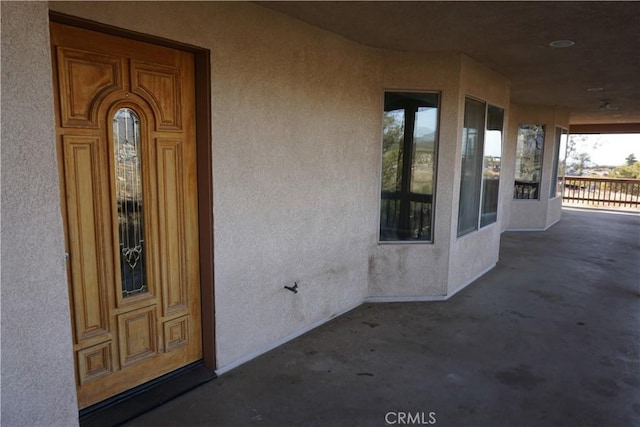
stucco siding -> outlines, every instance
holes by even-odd
[[[2,197],[1,201],[2,291],[2,424],[8,426],[77,425],[77,412],[71,335],[56,152],[52,84],[48,29],[47,4],[43,2],[2,2],[2,142],[1,163]]]
[[[453,205],[449,219],[451,223],[451,245],[449,263],[449,275],[447,283],[447,294],[451,295],[470,283],[495,265],[499,258],[500,235],[503,208],[499,202],[496,223],[484,227],[463,236],[457,238],[457,230],[459,207],[460,180],[462,163],[461,142],[464,119],[465,97],[470,96],[491,105],[497,106],[505,110],[505,130],[509,111],[510,83],[508,79],[468,57],[462,54],[461,59],[462,64],[459,105],[458,124],[459,133],[455,153],[456,159],[454,173],[455,179],[453,187]],[[504,176],[501,172],[500,181],[500,186],[504,186]],[[503,132],[503,140],[507,133]]]
[[[376,234],[377,190],[377,168],[371,168],[377,158],[379,66],[375,52],[259,8],[237,8],[225,18],[226,31],[222,31],[213,61],[214,153],[215,215],[216,221],[216,302],[218,355],[221,367],[247,354],[266,349],[283,337],[297,332],[320,320],[329,318],[360,303],[368,291],[367,254]],[[247,15],[262,23],[258,31],[246,22]],[[285,290],[284,285],[292,286],[295,281],[300,285],[298,295]]]
[[[386,297],[404,297],[445,296],[447,287],[449,247],[450,221],[452,202],[452,185],[454,178],[455,149],[458,136],[457,124],[460,65],[460,56],[456,54],[440,54],[420,55],[398,52],[385,52],[383,58],[383,75],[381,85],[385,90],[408,91],[431,91],[440,92],[439,130],[438,135],[434,211],[433,243],[390,243],[378,244],[373,248],[369,261],[369,296],[382,300]],[[381,144],[382,138],[379,134],[375,141],[377,151],[381,156]],[[381,162],[379,158],[375,166],[379,171]],[[376,117],[382,114],[381,102]],[[377,182],[378,190],[381,185]]]
[[[539,199],[535,200],[520,200],[512,199],[511,204],[507,229],[512,230],[545,230],[560,219],[561,199],[550,197],[550,186],[555,153],[554,148],[555,138],[558,127],[568,128],[569,118],[568,112],[561,108],[544,106],[535,106],[512,104],[510,116],[510,123],[507,133],[507,148],[509,159],[507,165],[505,186],[509,187],[513,198],[513,185],[515,174],[515,161],[518,129],[520,124],[540,124],[545,126],[545,138],[543,152],[542,168]]]
[[[548,228],[556,223],[561,220],[562,208],[562,197],[555,197],[549,201],[548,207],[546,228]]]
[[[519,221],[543,227],[557,215],[557,206],[544,206],[524,217],[511,200],[514,171],[515,130],[520,120],[546,120],[550,112],[522,108],[506,116],[498,222],[461,238],[456,236],[461,166],[461,142],[465,94],[509,110],[509,81],[471,59],[456,53],[423,54],[385,51],[367,47],[249,2],[27,2],[2,4],[2,421],[10,425],[72,425],[77,423],[74,371],[55,140],[54,112],[47,9],[211,50],[211,84],[214,206],[215,346],[218,369],[221,373],[369,299],[444,299],[493,266],[498,258],[500,231]],[[433,243],[379,243],[379,225],[383,90],[440,92]],[[298,294],[284,289],[298,282]]]

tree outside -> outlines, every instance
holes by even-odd
[[[640,179],[640,162],[636,160],[635,156],[632,154],[627,157],[627,161],[625,165],[617,167],[610,172],[609,176],[619,178]]]
[[[566,161],[566,175],[571,176],[594,176],[618,178],[629,178],[640,179],[640,166],[636,153],[640,153],[640,135],[604,135],[576,134],[570,136],[567,144]],[[637,150],[629,153],[628,149]]]

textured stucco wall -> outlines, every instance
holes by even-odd
[[[450,217],[451,225],[451,246],[449,263],[448,294],[452,294],[469,283],[494,266],[498,260],[499,254],[501,222],[504,208],[500,202],[498,208],[497,222],[465,235],[457,238],[457,230],[461,168],[461,132],[456,147],[455,177],[453,189],[453,206]],[[509,111],[510,83],[508,79],[463,54],[461,60],[461,76],[458,121],[458,130],[463,128],[465,97],[470,96],[499,107],[505,109],[505,130]],[[504,178],[501,173],[501,187]]]
[[[414,54],[370,49],[251,3],[219,2],[51,2],[50,9],[131,30],[211,49],[215,242],[216,348],[219,369],[225,370],[363,301],[367,297],[441,297],[496,261],[500,226],[493,226],[457,242],[455,236],[460,168],[460,140],[465,92],[508,109],[508,82],[459,54]],[[18,385],[14,376],[5,376],[5,351],[3,355],[3,386],[16,393],[10,398],[16,418],[39,397],[33,421],[52,404],[59,424],[75,423],[77,417],[71,346],[54,139],[50,57],[47,34],[46,3],[3,5],[2,228],[3,257],[16,266],[3,269],[3,333],[6,301],[12,302],[8,314],[20,321],[2,341],[29,343],[9,351],[8,365],[29,380],[26,385]],[[434,244],[378,244],[380,182],[382,90],[441,91]],[[27,317],[21,299],[26,286],[30,307],[35,302],[43,310]],[[44,389],[40,373],[25,372],[39,363],[47,363]],[[299,282],[299,294],[293,294],[282,287]],[[29,252],[28,240],[38,241],[37,251]],[[5,151],[8,140],[22,141]],[[17,365],[36,357],[26,368]],[[449,264],[452,250],[457,260]],[[5,277],[14,284],[5,288]],[[44,324],[55,329],[36,329]]]
[[[458,139],[458,123],[456,119],[459,113],[458,103],[459,81],[461,63],[460,56],[456,54],[437,54],[421,55],[398,52],[385,52],[383,59],[383,74],[382,87],[387,90],[408,91],[437,91],[441,93],[440,107],[439,135],[437,153],[436,188],[433,243],[389,243],[379,244],[374,247],[369,259],[370,281],[369,293],[372,298],[382,300],[386,297],[430,297],[445,296],[447,292],[450,222],[454,178],[455,152]],[[378,158],[376,168],[380,170],[381,154],[381,133],[376,138]],[[382,92],[378,109],[378,117],[382,111]]]
[[[379,115],[378,102],[379,61],[375,52],[278,14],[255,7],[242,8],[235,5],[225,12],[213,61],[214,169],[216,233],[216,328],[219,360],[222,365],[267,348],[279,339],[357,305],[368,292],[367,254],[376,236],[378,199],[377,186],[379,172],[377,168]],[[301,286],[298,295],[282,289],[295,281]]]
[[[546,228],[548,228],[559,221],[560,221],[562,212],[562,196],[557,196],[555,197],[550,197],[547,208]],[[557,128],[569,129],[570,116],[570,112],[563,108],[554,108],[554,140],[562,130]],[[555,149],[551,149],[550,154],[549,161],[552,166],[553,163],[553,157],[555,154]],[[550,167],[549,172],[549,182],[551,185],[551,176],[554,172]],[[550,194],[552,188],[548,188]]]
[[[499,211],[501,232],[508,230],[511,223],[511,216],[513,208],[513,203],[515,168],[516,140],[517,136],[517,128],[518,124],[512,121],[517,118],[514,109],[515,105],[510,103],[509,108],[505,115],[505,129],[503,137],[500,185],[500,204]]]
[[[373,300],[443,297],[449,295],[497,263],[499,247],[500,224],[493,225],[459,239],[456,235],[461,167],[461,133],[464,116],[464,99],[467,94],[504,108],[508,112],[510,84],[507,79],[464,55],[452,54],[439,54],[419,55],[410,53],[386,52],[383,59],[383,88],[397,90],[435,90],[441,92],[440,130],[439,134],[435,209],[434,244],[381,244],[375,247],[370,258],[370,295]]]
[[[548,228],[559,221],[560,221],[561,217],[562,209],[562,197],[557,197],[550,200],[548,204],[547,211],[547,220],[545,228]]]
[[[2,406],[1,423],[6,426],[67,426],[77,424],[77,412],[63,237],[55,143],[53,96],[48,30],[48,10],[45,2],[3,2],[1,15],[2,35],[2,78],[1,82],[2,124],[1,178],[2,314]]]
[[[518,200],[512,199],[507,230],[545,230],[560,219],[561,209],[561,198],[550,198],[550,188],[553,163],[555,134],[558,126],[568,128],[569,118],[568,112],[561,108],[545,106],[536,106],[512,104],[510,112],[510,123],[507,133],[507,138],[505,146],[508,153],[504,185],[511,188],[511,199],[513,195],[513,185],[515,174],[515,155],[517,143],[518,124],[545,124],[545,139],[543,151],[543,160],[539,200]]]

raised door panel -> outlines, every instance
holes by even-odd
[[[188,344],[189,342],[190,331],[189,324],[189,316],[185,316],[165,322],[163,326],[165,348],[165,352],[169,352],[175,350]]]
[[[101,184],[99,166],[99,148],[100,138],[92,137],[64,136],[63,141],[63,149],[65,172],[65,190],[67,201],[69,244],[72,256],[70,260],[71,287],[74,311],[76,339],[79,343],[98,336],[108,335],[109,327],[106,288],[105,255],[100,244],[103,240],[102,224],[100,200],[103,189]]]
[[[156,333],[156,326],[155,305],[137,310],[118,316],[119,341],[120,351],[120,363],[123,368],[135,362],[155,356],[157,352],[158,345]]]
[[[107,376],[113,372],[112,363],[112,345],[109,341],[83,350],[78,351],[78,371],[80,384],[84,384],[101,378]]]
[[[158,130],[182,130],[181,89],[181,74],[179,68],[166,66],[158,64],[151,64],[133,60],[131,63],[131,83],[132,91],[142,96],[149,101],[159,119],[157,122]]]
[[[63,47],[57,49],[58,59],[58,69],[60,93],[65,95],[60,98],[61,102],[60,108],[62,125],[68,127],[83,127],[98,128],[97,108],[101,100],[110,93],[122,89],[122,60],[116,57]]]
[[[163,316],[169,316],[186,312],[188,295],[187,289],[188,281],[185,269],[184,206],[184,196],[182,187],[183,169],[183,145],[180,140],[158,139],[157,144],[158,200],[160,233],[163,237],[160,241],[160,254],[162,261],[160,278],[163,294]]]

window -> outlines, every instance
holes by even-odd
[[[465,112],[462,139],[462,162],[457,235],[462,236],[496,221],[499,196],[499,183],[504,110],[498,107],[488,105],[484,102],[467,97],[465,101]]]
[[[125,298],[147,292],[146,251],[143,203],[142,144],[140,133],[140,119],[136,112],[129,108],[120,108],[116,113],[113,119],[113,140],[115,175],[115,189],[117,204],[119,246],[122,296]]]
[[[566,155],[568,135],[568,130],[558,127],[556,129],[554,145],[554,156],[552,172],[552,180],[550,188],[550,197],[553,198],[562,195],[564,186],[564,178],[566,166]]]
[[[518,130],[516,154],[516,159],[514,191],[514,199],[540,199],[539,189],[541,176],[545,130],[543,125],[520,125]]]
[[[384,100],[382,170],[380,229],[380,241],[432,241],[433,202],[438,126],[439,93],[414,93],[386,92]]]
[[[482,206],[480,223],[480,227],[496,222],[499,197],[499,185],[501,166],[501,159],[504,117],[504,110],[495,106],[489,105],[487,109],[487,127],[485,139],[483,167],[482,200]]]
[[[462,163],[458,223],[458,237],[478,229],[478,221],[481,185],[482,157],[484,141],[485,117],[486,103],[466,97],[463,133],[462,138]]]

